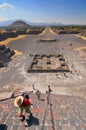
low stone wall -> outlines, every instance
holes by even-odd
[[[28,32],[26,33],[29,34],[38,34],[42,33],[44,29],[33,29]]]
[[[80,31],[76,31],[68,30],[70,31],[66,30],[62,30],[57,33],[59,34],[78,34],[79,32]]]
[[[73,29],[67,28],[67,29],[64,27],[57,27],[59,28],[55,27],[57,28],[53,27],[50,29],[54,30],[52,31],[58,34],[76,34],[80,33],[80,30],[78,29]],[[62,29],[61,30],[61,28],[62,28]]]
[[[6,32],[4,33],[0,33],[0,41],[6,40],[8,38],[13,38],[18,36],[18,34],[14,32]]]
[[[7,39],[8,38],[14,38],[18,36],[19,35],[25,35],[34,34],[38,34],[42,33],[43,29],[31,29],[30,31],[24,30],[16,30],[15,32],[11,31],[7,31],[2,33],[0,31],[0,41],[3,41]]]

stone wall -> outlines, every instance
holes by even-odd
[[[11,31],[7,31],[2,33],[0,31],[0,41],[6,40],[8,38],[14,38],[18,36],[19,35],[25,35],[34,34],[38,34],[42,33],[43,29],[31,29],[30,31],[24,30],[16,30],[15,32]]]
[[[66,30],[62,30],[57,33],[59,34],[78,34],[80,32],[78,31]]]
[[[27,34],[38,34],[42,33],[44,29],[34,29],[30,30]]]

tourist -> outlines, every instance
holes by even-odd
[[[46,91],[47,97],[47,104],[48,104],[52,105],[50,100],[50,96],[51,92],[53,92],[51,88],[50,89],[50,85],[48,85],[48,91]]]
[[[30,109],[31,103],[29,99],[29,96],[28,95],[24,93],[22,96],[19,96],[15,98],[14,103],[15,106],[18,107],[18,115],[21,119],[22,123],[25,119],[25,116],[23,114],[23,110],[25,110],[25,112],[29,113],[30,117],[31,116],[31,112]]]
[[[50,85],[48,85],[48,89],[49,95],[52,91],[53,92],[51,88],[50,89]]]

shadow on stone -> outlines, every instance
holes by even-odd
[[[0,130],[7,130],[7,126],[4,124],[0,124]]]
[[[39,119],[35,117],[32,115],[29,117],[30,118],[26,120],[27,124],[26,128],[27,127],[33,126],[31,125],[38,126],[39,124]]]
[[[46,100],[41,98],[39,100],[43,102],[44,101]]]

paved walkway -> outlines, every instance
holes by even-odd
[[[50,99],[46,94],[41,95],[41,100],[38,100],[36,96],[37,95],[31,94],[30,93],[30,97],[31,101],[33,104],[31,108],[31,110],[33,114],[31,117],[28,117],[27,113],[26,115],[26,120],[22,123],[18,117],[17,114],[17,108],[13,106],[14,99],[10,99],[5,101],[0,102],[0,130],[86,130],[86,100],[82,98],[75,96],[65,96],[53,94],[50,95]]]

